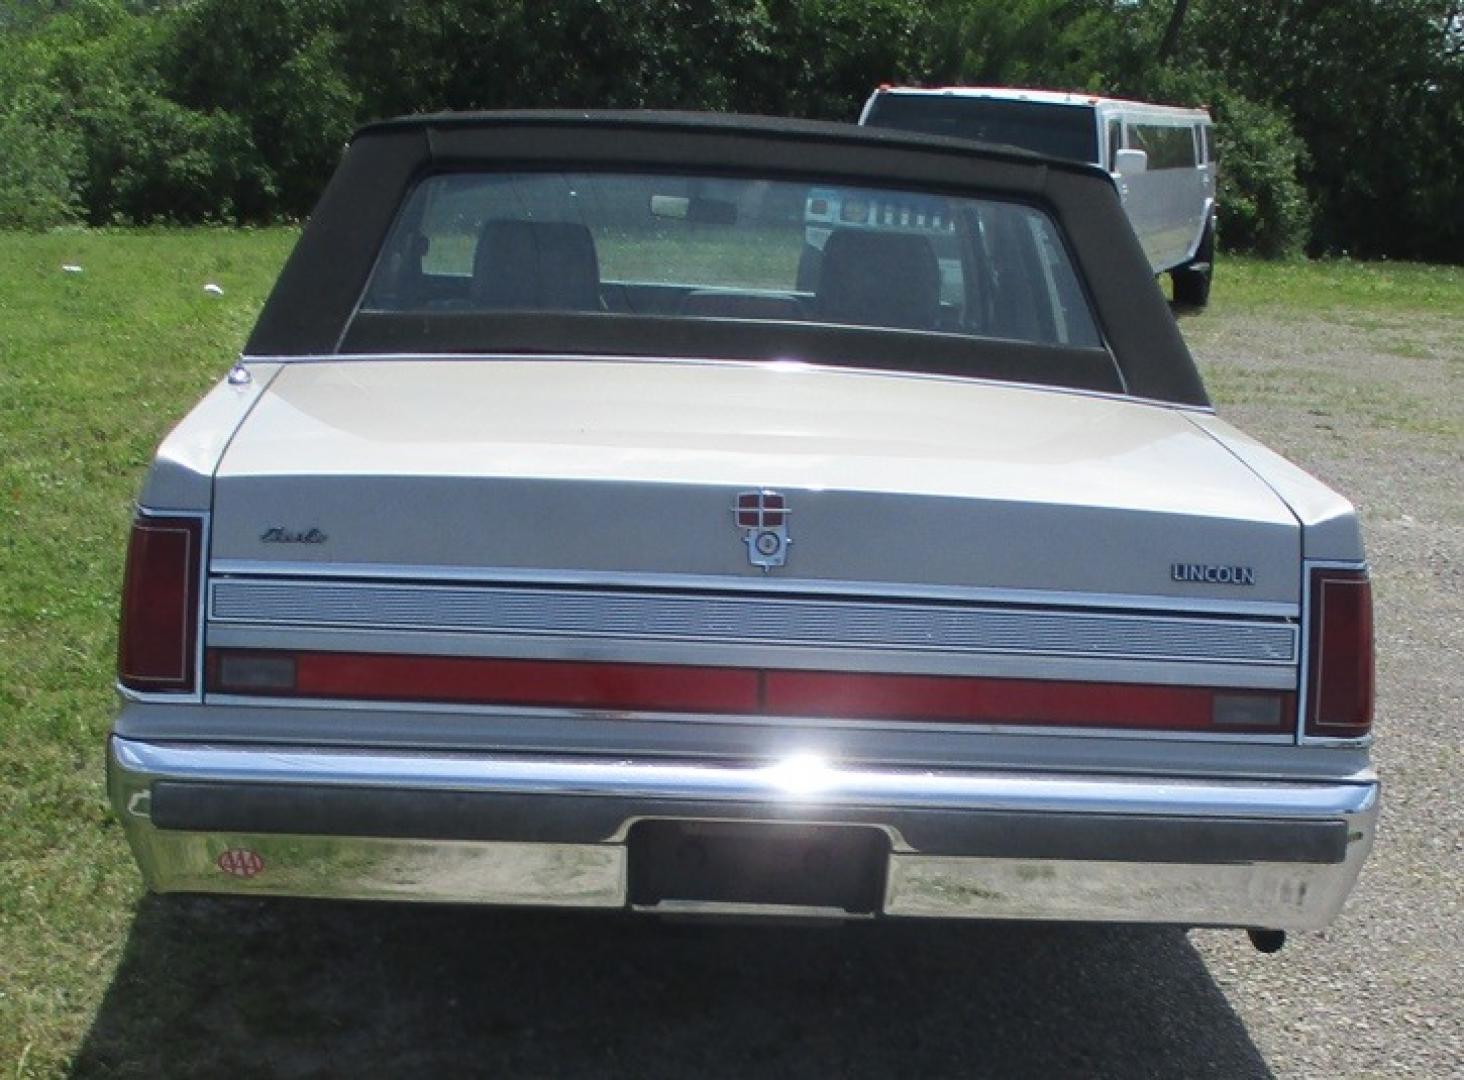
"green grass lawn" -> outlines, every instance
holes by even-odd
[[[227,369],[294,238],[292,230],[231,231],[210,229],[0,234],[0,628],[0,902],[0,1076],[50,1075],[68,1068],[112,983],[141,898],[138,877],[102,792],[103,741],[114,706],[111,684],[122,546],[133,497],[155,443],[201,393]],[[1213,309],[1299,315],[1344,311],[1349,319],[1405,320],[1413,312],[1464,318],[1464,274],[1460,270],[1392,264],[1275,264],[1229,258],[1220,262]],[[143,1000],[160,987],[123,987]],[[209,281],[225,289],[221,298],[203,292]]]
[[[1244,308],[1273,312],[1290,310],[1300,315],[1337,312],[1365,320],[1370,316],[1400,316],[1411,312],[1453,317],[1464,315],[1464,268],[1393,262],[1363,263],[1345,260],[1274,262],[1222,255],[1217,263],[1213,303],[1227,309]]]
[[[118,959],[140,890],[119,830],[110,817],[101,786],[102,738],[111,717],[119,558],[139,478],[159,438],[224,369],[240,345],[295,236],[291,231],[186,231],[68,232],[39,236],[0,233],[0,671],[0,988],[0,1076],[52,1074],[63,1066],[85,1033]],[[209,281],[225,289],[221,298],[202,291]]]

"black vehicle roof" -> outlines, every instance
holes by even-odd
[[[1108,173],[1095,165],[1051,156],[1007,144],[984,143],[977,140],[846,123],[731,113],[666,110],[500,110],[413,114],[370,122],[357,129],[350,141],[381,131],[408,129],[475,128],[526,126],[607,127],[627,132],[709,132],[733,134],[751,134],[770,139],[791,139],[806,143],[845,144],[885,144],[962,155],[976,154],[998,160],[1037,162],[1098,176],[1111,183]]]
[[[715,113],[516,111],[409,116],[368,124],[357,131],[264,307],[245,350],[250,356],[317,356],[341,353],[459,352],[624,355],[740,359],[803,359],[815,363],[939,371],[1119,392],[1179,404],[1208,405],[1203,385],[1119,202],[1110,176],[1094,166],[958,139],[842,124]],[[1013,199],[1043,206],[1060,225],[1082,274],[1121,386],[1094,380],[1094,352],[901,331],[806,324],[746,323],[558,312],[452,313],[357,317],[356,307],[400,206],[419,180],[438,171],[544,169],[679,171],[919,189]]]

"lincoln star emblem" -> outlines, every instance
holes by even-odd
[[[733,510],[736,524],[742,532],[750,563],[763,569],[765,573],[786,563],[788,546],[791,542],[788,532],[788,518],[791,513],[782,494],[765,490],[738,493]]]

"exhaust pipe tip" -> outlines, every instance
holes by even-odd
[[[1247,932],[1252,945],[1258,951],[1264,954],[1274,954],[1282,949],[1286,941],[1286,932],[1282,930],[1271,930],[1255,928],[1250,928]]]

